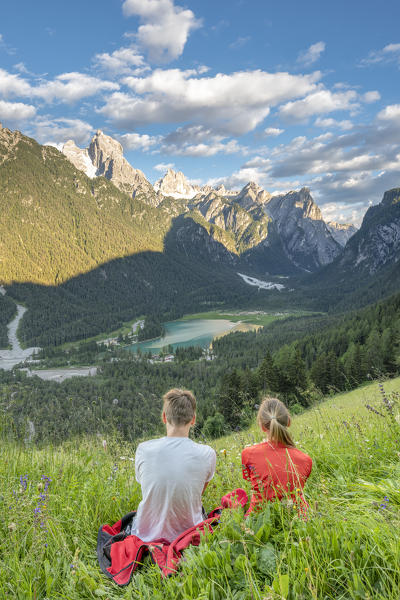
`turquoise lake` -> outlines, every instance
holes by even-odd
[[[166,332],[166,336],[150,341],[133,344],[130,349],[135,352],[139,349],[143,352],[151,351],[153,354],[157,354],[164,347],[170,345],[175,349],[179,347],[200,346],[205,348],[209,346],[215,336],[223,332],[229,331],[237,324],[228,320],[206,319],[195,319],[186,321],[174,321],[165,323],[164,325]]]

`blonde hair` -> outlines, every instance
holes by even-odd
[[[260,405],[257,417],[258,424],[266,430],[268,431],[270,441],[279,442],[289,447],[295,447],[295,444],[288,430],[288,427],[290,423],[290,415],[288,410],[284,404],[278,398],[266,397]]]
[[[167,392],[163,397],[163,410],[166,416],[167,422],[172,425],[177,426],[186,425],[191,422],[196,412],[196,401],[195,397],[191,391],[174,388]]]

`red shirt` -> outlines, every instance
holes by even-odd
[[[298,500],[307,505],[302,493],[305,482],[310,474],[312,467],[312,459],[308,455],[294,447],[287,447],[283,443],[267,441],[250,447],[245,448],[242,452],[242,461],[243,477],[251,482],[253,493],[247,514],[253,511],[255,507],[265,501],[274,501],[277,497],[280,501],[283,496],[289,495],[294,501]]]

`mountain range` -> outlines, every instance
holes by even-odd
[[[253,182],[249,182],[241,191],[227,191],[222,185],[215,189],[207,185],[202,187],[192,185],[181,172],[170,170],[152,186],[141,171],[132,167],[124,158],[121,144],[98,129],[87,149],[79,149],[72,140],[63,145],[62,153],[77,167],[91,177],[104,176],[119,189],[152,206],[160,206],[166,198],[180,202],[178,210],[192,216],[198,223],[205,226],[209,234],[232,254],[240,255],[249,250],[262,246],[262,261],[267,272],[307,270],[312,271],[331,262],[340,252],[347,240],[356,230],[354,226],[325,223],[320,211],[307,188],[286,194],[273,196]],[[277,263],[276,256],[282,252],[282,260]],[[255,262],[260,268],[260,259]],[[251,262],[249,253],[246,259]]]
[[[359,230],[350,225],[326,222],[307,188],[274,196],[251,181],[240,191],[192,185],[181,172],[168,171],[154,186],[124,158],[121,143],[100,131],[95,134],[88,148],[80,149],[70,140],[60,152],[52,146],[43,146],[18,132],[0,128],[0,280],[10,295],[30,306],[22,322],[22,332],[26,343],[42,346],[80,338],[117,327],[121,322],[151,312],[170,317],[216,305],[263,307],[297,306],[330,309],[343,289],[348,302],[356,291],[362,304],[362,290],[381,277],[380,290],[371,291],[366,297],[381,297],[398,284],[391,270],[397,268],[399,253],[399,189],[386,192],[382,203],[369,209]],[[280,286],[268,286],[271,281],[280,281]]]

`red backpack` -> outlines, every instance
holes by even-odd
[[[244,507],[248,500],[247,493],[243,489],[239,488],[222,497],[220,506],[209,513],[206,519],[197,525],[183,532],[176,539],[171,542],[161,538],[150,542],[145,542],[136,536],[128,534],[132,523],[132,519],[136,516],[136,512],[130,512],[112,526],[108,525],[101,526],[98,533],[97,546],[97,554],[100,567],[104,574],[120,586],[128,585],[135,570],[141,564],[145,554],[149,553],[154,563],[160,567],[162,576],[167,577],[176,573],[184,549],[191,545],[198,546],[204,531],[212,533],[214,528],[219,522],[219,518],[223,509],[241,506]]]

